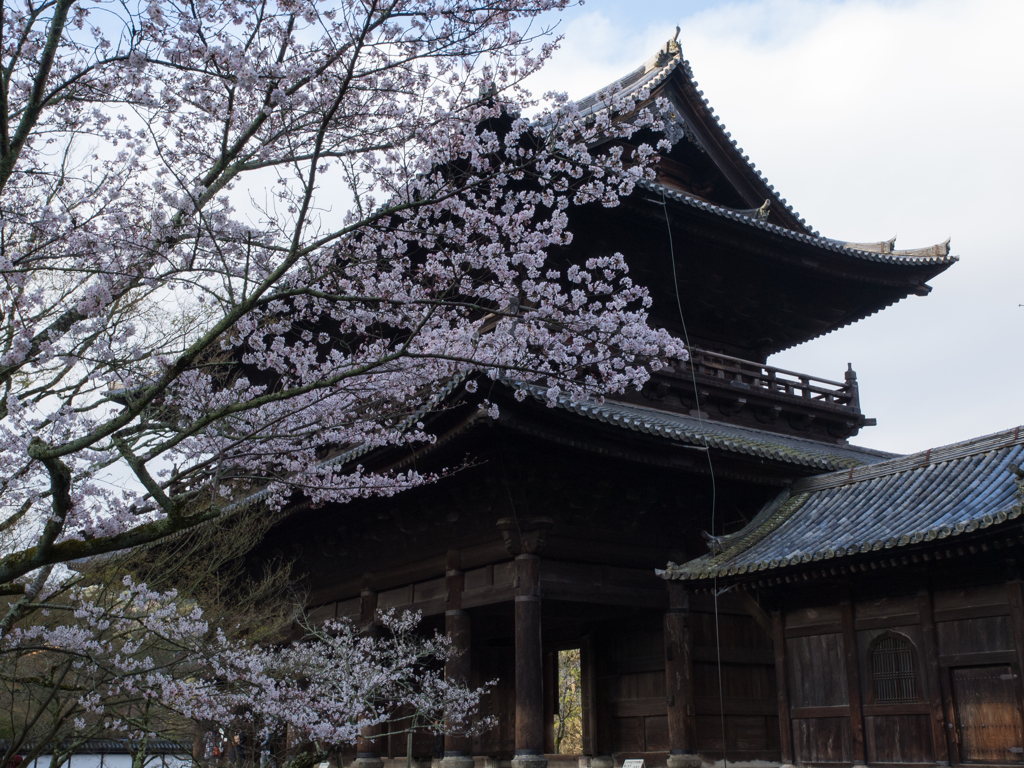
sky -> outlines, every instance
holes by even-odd
[[[579,99],[641,65],[681,27],[679,41],[702,91],[735,139],[781,195],[823,236],[860,243],[897,237],[897,248],[923,247],[949,239],[960,262],[932,281],[931,296],[911,297],[867,319],[768,359],[771,365],[840,381],[849,361],[858,373],[863,411],[878,422],[850,442],[905,454],[1003,430],[1024,423],[1024,258],[1024,163],[1020,148],[1024,127],[1024,5],[1021,0],[900,2],[777,0],[718,2],[691,0],[587,0],[586,4],[562,13],[558,29],[565,39],[550,63],[530,84],[535,91],[562,90]]]

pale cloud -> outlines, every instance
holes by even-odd
[[[910,298],[865,321],[774,357],[772,364],[838,379],[849,360],[861,376],[863,409],[880,424],[863,432],[854,442],[892,450],[911,451],[1000,430],[1024,422],[1024,358],[1019,340],[1024,322],[1024,255],[1019,233],[1024,207],[1024,169],[1019,146],[1024,114],[1024,2],[818,2],[769,0],[724,4],[678,19],[657,3],[658,12],[637,12],[632,24],[592,3],[568,16],[563,47],[533,87],[562,89],[579,98],[622,76],[656,51],[680,24],[682,47],[705,94],[742,147],[794,208],[825,236],[861,241],[898,237],[898,248],[928,245],[952,237],[953,251],[963,260],[932,282],[935,291],[928,298]]]

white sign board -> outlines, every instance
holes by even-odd
[[[624,760],[622,768],[645,768],[645,764],[643,759],[628,759]]]

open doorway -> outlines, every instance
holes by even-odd
[[[557,664],[556,669],[557,683],[555,687],[556,698],[554,710],[554,752],[558,754],[579,754],[583,753],[582,734],[583,728],[581,663],[580,648],[557,651]]]

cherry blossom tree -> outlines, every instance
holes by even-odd
[[[126,5],[102,0],[6,0],[3,13],[3,64],[0,87],[0,406],[0,504],[4,509],[0,586],[20,592],[29,573],[51,564],[147,543],[215,518],[257,490],[270,509],[299,493],[314,503],[396,492],[432,479],[415,473],[382,475],[322,460],[333,449],[431,440],[413,415],[459,375],[509,376],[545,386],[551,398],[615,392],[644,382],[650,364],[684,352],[668,334],[646,326],[647,293],[629,280],[621,255],[599,254],[582,264],[557,264],[550,250],[571,241],[565,210],[579,203],[612,205],[650,172],[651,146],[628,152],[617,139],[658,121],[645,110],[619,121],[634,105],[621,102],[583,122],[564,99],[538,107],[520,86],[551,51],[517,30],[569,0],[197,0]]]
[[[80,642],[105,658],[118,657],[191,716],[202,717],[198,689],[175,688],[121,647],[102,645],[96,609],[83,593],[71,623],[25,627],[26,613],[52,588],[54,565],[158,542],[256,503],[270,514],[300,497],[314,504],[391,494],[435,479],[419,473],[373,473],[330,458],[351,450],[432,440],[418,416],[452,386],[505,377],[543,387],[550,398],[599,396],[641,384],[662,359],[686,355],[676,339],[647,325],[648,295],[630,280],[621,254],[601,253],[577,264],[564,260],[570,205],[614,205],[651,172],[656,147],[624,143],[638,128],[658,128],[658,109],[618,100],[584,120],[564,97],[535,102],[521,85],[550,55],[541,15],[564,8],[570,0],[135,0],[5,0],[0,21],[0,512],[0,592],[15,597],[0,624],[0,640],[11,653],[37,642],[53,647]],[[270,712],[271,683],[260,671],[316,664],[304,649],[272,650],[226,644],[205,652],[211,668]],[[124,585],[124,638],[140,628],[186,646],[205,620],[178,612],[180,600],[132,580]],[[322,658],[358,659],[359,640],[337,626],[310,641]],[[323,683],[322,700],[346,716],[378,717],[360,696]]]
[[[383,614],[371,629],[340,621],[315,625],[302,618],[290,580],[290,564],[278,562],[253,575],[242,558],[266,533],[272,523],[254,509],[179,536],[158,548],[134,550],[90,562],[40,597],[0,639],[0,725],[9,741],[0,752],[0,765],[20,753],[29,760],[52,753],[51,768],[59,768],[89,739],[129,738],[135,765],[143,768],[152,736],[174,741],[204,757],[204,741],[222,732],[242,736],[252,762],[268,751],[281,766],[301,756],[307,763],[353,741],[361,725],[389,722],[388,731],[401,733],[410,712],[426,727],[446,720],[469,732],[488,724],[473,716],[483,691],[443,679],[443,663],[454,652],[446,636],[425,637],[418,629],[418,616]],[[157,588],[136,582],[141,575]]]

